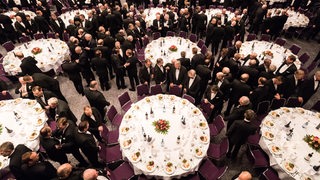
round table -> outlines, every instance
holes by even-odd
[[[83,14],[85,17],[85,19],[89,19],[88,18],[87,12],[90,10],[73,10],[66,12],[62,14],[59,16],[63,21],[66,27],[70,24],[69,21],[69,19],[74,19],[75,16],[80,16],[78,15]]]
[[[153,23],[153,20],[156,19],[156,14],[163,14],[163,10],[166,9],[168,13],[170,11],[172,11],[166,8],[161,8],[157,7],[155,8],[149,8],[144,10],[144,14],[146,14],[145,23],[146,21],[146,27],[151,27]],[[178,16],[176,12],[173,12],[175,15],[174,19],[177,20],[178,18]]]
[[[8,52],[6,56],[4,57],[3,62],[4,70],[10,75],[15,75],[21,71],[20,64],[21,64],[21,60],[15,56],[15,52],[22,51],[25,57],[32,56],[38,61],[37,65],[44,73],[52,69],[57,73],[60,69],[60,66],[64,60],[70,58],[70,52],[68,47],[65,42],[57,39],[40,39],[38,40],[34,40],[23,44],[18,46],[12,51]],[[35,48],[41,48],[41,52],[37,54],[33,54],[32,51]]]
[[[267,0],[269,3],[269,5],[273,5],[275,3],[283,3],[287,1],[288,0]]]
[[[198,169],[200,163],[205,156],[210,142],[209,128],[205,118],[199,109],[188,101],[173,95],[160,95],[150,96],[145,98],[132,105],[125,115],[119,129],[119,142],[124,158],[128,159],[133,167],[135,174],[144,174],[147,176],[164,179],[179,178],[194,172]],[[168,127],[167,132],[156,130],[156,124],[163,127]]]
[[[37,151],[39,148],[39,132],[46,122],[48,118],[45,112],[37,102],[36,100],[31,100],[27,99],[17,98],[18,99],[10,100],[0,101],[0,144],[8,141],[12,142],[15,146],[19,144],[24,144],[33,151]],[[0,169],[7,166],[9,162],[7,157],[0,156]]]
[[[220,13],[220,14],[222,13],[222,9],[215,8],[213,9],[206,9],[206,13],[205,14],[207,15],[208,21],[207,20],[208,24],[209,24],[212,17],[214,17],[216,14]],[[235,17],[234,13],[230,12],[232,11],[227,10],[226,13],[228,16],[228,21],[229,21],[234,17]]]
[[[242,54],[245,56],[249,55],[252,51],[253,52],[257,53],[257,59],[259,60],[260,64],[262,64],[264,59],[268,58],[272,60],[272,64],[276,66],[278,68],[282,64],[284,59],[290,55],[294,55],[293,54],[289,49],[284,48],[284,47],[274,43],[263,41],[254,40],[252,41],[247,41],[243,43],[240,49],[240,54]],[[296,63],[295,64],[298,70],[300,68],[301,64],[301,63],[298,58],[294,63]],[[269,55],[265,54],[269,50],[272,54],[272,56]],[[249,63],[249,61],[246,62]]]
[[[289,15],[287,20],[285,24],[283,29],[286,30],[290,27],[306,27],[309,23],[309,18],[303,14],[302,14],[299,12],[294,11],[289,9],[290,10],[287,10],[288,15]],[[271,11],[273,17],[275,14],[276,10],[280,10],[282,11],[284,9],[272,9],[268,10]]]
[[[9,16],[13,22],[13,26],[16,20],[15,17],[16,13],[13,11],[9,11],[2,14]],[[33,12],[28,10],[21,10],[18,12],[21,12],[25,14],[25,15],[29,15],[31,19],[35,19],[33,18],[37,15]]]
[[[271,112],[263,119],[261,126],[261,132],[262,136],[259,143],[263,150],[269,155],[270,161],[270,166],[277,170],[279,175],[280,179],[307,179],[308,176],[311,179],[320,179],[320,173],[313,170],[313,165],[320,165],[320,152],[315,150],[309,146],[307,142],[303,141],[306,135],[312,135],[320,137],[320,131],[316,129],[320,121],[320,113],[316,113],[300,108],[286,108],[284,107]],[[313,153],[313,155],[308,162],[305,158],[309,153]],[[287,136],[293,128],[292,136]]]
[[[149,43],[145,49],[145,58],[149,58],[153,64],[154,65],[155,65],[158,58],[162,58],[164,62],[164,64],[169,63],[171,63],[172,58],[173,59],[177,59],[181,57],[181,51],[185,51],[186,53],[186,57],[191,59],[193,55],[192,52],[192,48],[194,47],[198,48],[198,53],[200,53],[200,48],[196,45],[198,44],[194,43],[188,39],[186,39],[179,37],[167,37],[163,38],[161,37],[160,39],[154,40]],[[173,45],[177,47],[177,51],[172,51],[168,49]]]

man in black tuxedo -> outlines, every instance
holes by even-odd
[[[105,98],[103,94],[99,91],[98,90],[98,82],[94,80],[90,82],[90,87],[84,90],[85,95],[89,102],[91,107],[93,107],[97,108],[100,113],[103,117],[104,119],[105,114],[105,110],[110,104]]]
[[[61,143],[59,147],[63,151],[68,154],[69,153],[70,153],[78,160],[80,164],[78,166],[82,167],[86,167],[89,165],[88,164],[83,157],[80,152],[78,147],[75,142],[77,131],[75,123],[74,123],[66,118],[64,117],[61,118],[60,117],[57,123],[57,130],[53,132],[53,136],[61,140]]]
[[[163,21],[162,36],[163,37],[165,37],[168,31],[172,31],[173,29],[173,23],[171,19],[170,20],[169,15],[167,12],[164,16]]]
[[[95,52],[95,56],[91,61],[92,67],[96,70],[96,74],[98,75],[100,83],[101,89],[104,90],[108,91],[111,88],[109,84],[108,70],[107,67],[107,61],[103,56],[101,51],[100,50],[96,50]]]
[[[39,86],[45,89],[47,89],[51,91],[58,96],[58,98],[66,102],[68,101],[64,97],[61,92],[60,87],[58,80],[55,79],[42,73],[35,73],[31,76],[28,75],[24,76],[23,77],[23,81],[30,84],[32,87],[37,86]]]
[[[154,68],[154,79],[156,84],[160,84],[161,85],[165,83],[166,83],[167,78],[166,77],[166,73],[167,75],[166,69],[163,65],[163,60],[162,58],[158,58],[157,61],[157,63]]]
[[[186,58],[186,52],[185,51],[181,51],[180,56],[181,54],[181,58],[177,59],[178,60],[182,63],[180,64],[186,68],[186,70],[190,70],[191,69],[190,65],[191,66],[190,62],[190,58]]]
[[[228,100],[230,96],[231,88],[230,90],[231,86],[231,85],[230,81],[226,78],[225,79],[225,74],[222,72],[217,72],[215,80],[211,83],[214,85],[218,86],[218,87],[220,91],[221,93],[222,91],[223,97],[224,100]]]
[[[104,40],[102,39],[98,39],[97,44],[97,48],[96,46],[95,50],[100,50],[102,53],[102,58],[105,58],[106,60],[107,71],[109,72],[109,78],[112,79],[115,77],[113,73],[112,62],[111,58],[112,50],[114,46],[114,43],[112,46],[108,46],[106,43],[104,46]]]
[[[235,53],[240,53],[240,49],[242,45],[242,42],[240,41],[236,41],[235,45],[228,48],[228,50],[227,57],[230,58],[234,57]]]
[[[100,134],[103,130],[103,126],[102,122],[104,122],[105,121],[98,110],[94,107],[86,106],[84,108],[84,112],[81,117],[81,121],[86,121],[89,123],[89,127],[88,131],[95,136],[95,137],[99,142],[103,142],[102,138]]]
[[[37,24],[34,19],[31,19],[30,15],[26,14],[26,21],[25,23],[26,25],[30,30],[31,37],[33,37],[33,34],[37,32],[39,28],[38,28]]]
[[[198,53],[198,49],[199,48],[196,47],[192,48],[192,52],[193,56],[191,59],[190,64],[190,69],[194,69],[200,64],[204,64],[205,58],[205,57],[202,53]]]
[[[219,46],[221,42],[224,37],[225,33],[224,29],[221,25],[221,20],[218,20],[217,22],[217,26],[214,27],[212,33],[211,39],[210,39],[212,43],[212,48],[211,50],[214,55],[216,55],[217,54],[219,50]]]
[[[126,69],[128,73],[129,78],[131,87],[129,90],[131,91],[135,91],[135,86],[138,85],[139,85],[139,79],[137,73],[137,68],[138,58],[133,55],[133,51],[130,49],[128,49],[124,52],[126,52],[126,56],[128,57],[124,66]]]
[[[196,34],[201,38],[205,35],[206,27],[208,19],[207,15],[204,13],[206,13],[206,9],[203,9],[203,10],[199,12],[197,16],[196,29]]]
[[[179,86],[182,89],[186,82],[187,78],[187,71],[185,67],[181,66],[181,62],[180,61],[176,61],[173,65],[172,69],[170,69],[169,76],[170,87],[173,87],[175,85]]]
[[[154,75],[153,74],[153,70],[151,64],[153,63],[149,60],[151,59],[146,59],[144,66],[141,69],[140,67],[139,74],[139,79],[141,84],[144,84],[149,86],[150,84],[150,82]]]
[[[301,84],[301,88],[300,88],[298,93],[299,101],[302,102],[303,102],[303,104],[307,103],[307,102],[311,97],[312,95],[316,93],[320,85],[319,86],[320,76],[320,71],[318,70],[311,78],[304,80],[305,81]]]
[[[95,54],[95,49],[97,46],[96,40],[95,40],[91,34],[87,33],[84,35],[84,39],[81,44],[81,45],[83,48],[87,53],[87,55],[90,61],[94,56]]]
[[[77,121],[77,119],[71,110],[66,102],[62,100],[57,99],[56,97],[51,97],[53,98],[48,99],[49,113],[49,117],[54,120],[57,120],[57,118],[65,117],[66,118],[69,120],[71,120],[75,125]]]
[[[128,58],[127,54],[126,56],[126,52],[128,49],[132,50],[133,53],[135,46],[133,43],[133,38],[130,34],[123,42],[121,45],[121,48],[124,53],[125,53],[124,56],[126,58]]]
[[[91,72],[91,68],[87,53],[86,51],[82,50],[83,49],[79,46],[78,45],[75,49],[75,53],[78,54],[78,59],[75,60],[76,64],[77,62],[81,67],[81,73],[83,77],[86,81],[87,82],[87,86],[89,86],[90,82],[95,79],[95,78],[92,71]]]
[[[86,121],[81,121],[78,126],[78,131],[76,134],[77,138],[75,138],[75,141],[77,145],[81,150],[93,166],[94,167],[103,167],[102,162],[101,164],[98,160],[98,153],[100,148],[97,145],[94,139],[93,135],[88,132],[89,127],[89,123]]]
[[[30,56],[26,57],[23,56],[25,55],[21,52],[16,52],[15,54],[21,61],[20,67],[22,71],[21,75],[33,75],[35,73],[42,73],[42,72],[38,67],[36,64],[38,63],[34,58]]]
[[[156,17],[157,18],[153,20],[152,28],[153,32],[160,32],[161,34],[163,27],[163,22],[160,18],[160,14],[157,14]]]
[[[259,71],[259,75],[261,72],[268,72],[272,61],[270,60],[272,59],[264,59],[263,64],[259,65],[257,69]]]
[[[60,17],[57,17],[55,13],[51,13],[51,17],[49,23],[52,29],[55,33],[56,37],[60,37],[60,39],[62,39],[62,35],[65,30],[65,25],[63,21]]]
[[[0,25],[3,35],[7,37],[14,43],[16,42],[17,38],[17,34],[12,24],[13,24],[13,23],[9,16],[0,13]]]
[[[37,10],[36,13],[37,16],[35,17],[34,18],[36,25],[37,23],[38,31],[40,31],[45,35],[51,30],[50,26],[47,20],[43,15],[43,12],[39,10]]]
[[[229,129],[234,122],[235,121],[241,119],[243,119],[245,111],[252,108],[252,105],[249,98],[247,96],[244,96],[240,97],[238,102],[239,104],[238,106],[234,108],[230,115],[226,116],[225,116],[224,120],[227,121],[228,121],[227,126],[227,130]]]
[[[80,25],[85,31],[91,34],[91,33],[96,30],[93,29],[93,25],[92,22],[84,18],[86,17],[82,14],[79,15],[79,16],[81,24]]]
[[[199,95],[200,90],[200,86],[201,78],[197,75],[195,70],[193,69],[192,69],[188,71],[188,77],[186,79],[184,87],[184,93],[185,93],[193,97],[196,101],[195,105],[196,104],[197,104],[201,101],[201,97]]]
[[[198,65],[195,70],[197,75],[201,78],[200,83],[200,89],[199,96],[202,97],[207,87],[208,83],[211,78],[211,71],[209,67],[208,68],[208,63],[210,63],[206,61],[204,65]]]
[[[62,70],[67,74],[68,74],[69,79],[73,82],[74,86],[78,93],[84,95],[82,82],[82,78],[80,74],[81,70],[81,68],[79,64],[74,61],[68,59],[64,61],[63,62],[61,65]]]
[[[254,90],[250,92],[249,98],[252,104],[253,110],[256,110],[258,105],[260,102],[268,100],[268,86],[265,86],[267,79],[264,77],[260,77],[258,80],[258,85]]]
[[[244,114],[244,119],[242,118],[237,119],[233,124],[228,130],[226,134],[228,138],[229,142],[229,148],[227,153],[227,157],[232,157],[230,158],[234,159],[237,157],[238,152],[242,145],[243,144],[247,141],[247,139],[250,135],[254,134],[256,130],[255,126],[250,122],[255,119],[256,113],[252,110],[246,110]]]
[[[289,55],[291,56],[288,56],[286,60],[281,65],[277,70],[275,73],[276,75],[281,76],[287,77],[289,75],[293,74],[297,69],[296,65],[293,63],[296,61],[296,57],[293,55]]]
[[[56,177],[56,170],[54,166],[48,161],[46,161],[40,160],[39,154],[37,152],[31,151],[33,152],[26,152],[22,155],[21,160],[22,160],[22,164],[21,168],[24,175],[24,179],[28,180],[39,179],[51,179]]]
[[[40,131],[40,142],[41,146],[45,149],[46,153],[49,157],[50,159],[60,163],[60,165],[61,165],[68,162],[68,159],[66,154],[60,147],[61,144],[60,143],[58,139],[54,137],[52,137],[52,129],[48,126],[44,126]]]
[[[257,8],[257,10],[255,12],[253,22],[251,26],[250,27],[249,32],[252,33],[258,34],[260,26],[261,22],[262,24],[263,19],[267,12],[267,5],[265,4]]]
[[[56,97],[57,99],[57,95],[56,95],[52,92],[48,90],[44,90],[39,86],[35,86],[32,88],[32,92],[34,96],[37,101],[41,106],[43,109],[48,110],[49,110],[50,106],[48,104],[48,99],[53,98],[51,97]]]
[[[248,85],[252,87],[256,87],[257,85],[257,80],[259,73],[259,72],[256,68],[256,61],[254,60],[249,60],[249,66],[241,66],[239,69],[238,73],[239,75],[244,74],[244,73],[249,74],[249,78],[247,82]]]
[[[241,65],[240,58],[241,60],[241,55],[239,53],[235,53],[234,56],[235,57],[230,58],[227,63],[227,67],[229,68],[232,75],[236,76],[238,74],[239,68]]]
[[[284,81],[284,78],[281,76],[277,76],[273,78],[268,80],[266,83],[266,86],[268,86],[268,100],[270,100],[270,102],[273,98],[277,99],[280,99],[282,96],[281,87]]]
[[[305,76],[305,72],[302,70],[297,70],[293,75],[289,75],[285,80],[283,86],[283,91],[282,89],[283,97],[286,98],[293,97],[297,97],[299,89],[300,89],[302,83]]]
[[[208,103],[208,102],[212,104],[212,106],[210,107],[212,110],[211,116],[209,118],[209,122],[212,122],[214,118],[215,117],[219,114],[220,114],[223,107],[224,98],[222,93],[217,85],[212,85],[212,86],[207,88],[203,98],[204,98],[204,103]]]
[[[24,36],[26,36],[33,35],[32,31],[28,28],[30,27],[26,25],[28,24],[24,23],[27,21],[23,21],[21,17],[20,16],[16,16],[16,23],[15,21],[14,26],[17,32],[19,37]]]
[[[238,22],[234,21],[233,22],[232,20],[230,25],[226,25],[224,29],[225,33],[223,38],[223,42],[221,46],[221,48],[224,48],[229,47],[227,45],[231,44],[234,38],[236,31],[235,33],[236,29],[236,23]]]
[[[13,143],[9,142],[5,142],[0,145],[0,153],[2,156],[10,158],[9,168],[11,172],[15,177],[18,180],[22,180],[24,179],[24,175],[22,170],[21,168],[22,164],[21,159],[23,154],[27,152],[31,152],[31,150],[29,148],[22,144],[17,145],[14,149],[14,147]]]
[[[120,89],[120,88],[125,89],[126,87],[124,78],[125,72],[125,66],[124,68],[125,61],[122,55],[120,55],[121,48],[114,48],[113,53],[111,56],[111,61],[114,71],[116,75],[116,80],[117,88]]]
[[[65,1],[61,0],[52,0],[52,5],[55,5],[56,7],[57,12],[61,15],[62,13],[62,8],[66,6],[65,3]]]

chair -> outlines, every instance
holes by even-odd
[[[225,126],[225,124],[222,116],[220,115],[219,115],[214,118],[216,119],[214,119],[212,124],[209,124],[210,134],[210,136],[217,136],[222,130]]]
[[[261,136],[259,133],[254,133],[256,134],[250,135],[247,139],[247,144],[251,146],[252,148],[252,146],[256,147],[260,147],[259,143]]]
[[[234,8],[232,7],[227,7],[227,10],[233,12],[234,10]]]
[[[286,40],[281,38],[277,38],[275,41],[275,43],[281,46],[284,46],[286,44]]]
[[[200,39],[197,44],[198,47],[201,48],[203,48],[201,47],[205,44],[205,40],[204,42],[202,39]]]
[[[285,106],[288,107],[301,107],[302,103],[301,101],[300,103],[297,97],[289,97],[286,102]]]
[[[173,31],[167,31],[166,36],[169,36],[174,37],[175,35]]]
[[[151,86],[150,89],[150,93],[151,95],[162,94],[163,93],[161,85],[157,84],[158,85]]]
[[[154,8],[154,4],[148,4],[148,8]]]
[[[62,34],[63,40],[64,42],[68,42],[70,37],[69,33],[65,32]]]
[[[288,49],[291,50],[292,53],[296,55],[298,54],[301,48],[301,47],[295,44],[294,44]]]
[[[280,179],[277,172],[273,169],[272,168],[268,168],[260,175],[259,180],[280,180]]]
[[[200,166],[199,171],[200,175],[204,178],[208,180],[213,180],[220,179],[225,173],[228,167],[227,166],[219,167],[215,166],[209,159],[205,159],[203,164]]]
[[[249,152],[249,156],[248,156],[251,161],[253,161],[253,168],[267,168],[269,166],[269,162],[266,155],[265,154],[262,150],[258,149],[254,149],[254,150],[249,146],[248,150]]]
[[[21,36],[20,38],[19,36],[19,40],[21,43],[25,43],[31,41],[31,37],[29,36]]]
[[[153,40],[155,40],[161,37],[161,33],[159,32],[153,32],[152,34]]]
[[[257,114],[257,118],[256,120],[260,123],[263,118],[268,114],[270,106],[270,101],[263,101],[258,104],[256,114]]]
[[[158,4],[157,7],[159,8],[163,8],[163,4]]]
[[[2,45],[6,50],[7,52],[12,51],[15,47],[15,46],[12,41],[8,41],[3,44]]]
[[[128,162],[123,162],[121,165],[112,171],[110,173],[110,179],[115,180],[126,180],[130,179],[134,176],[134,172],[132,168],[131,167]]]
[[[112,124],[118,127],[119,127],[122,121],[123,117],[123,116],[118,113],[116,109],[113,105],[111,105],[106,114],[107,118],[109,119]]]
[[[135,46],[136,50],[138,51],[142,49],[141,45],[139,41],[136,41]]]
[[[6,92],[6,93],[4,96],[1,92],[0,95],[0,100],[8,100],[13,99],[13,98],[9,92]]]
[[[212,159],[216,159],[216,160],[220,159],[228,152],[229,144],[228,138],[224,138],[220,144],[210,144],[207,152],[208,157]]]
[[[140,53],[136,51],[135,54],[136,52],[137,58],[139,61],[139,62],[144,63],[145,59],[145,55],[143,51],[141,52],[140,50]]]
[[[119,144],[111,147],[106,147],[105,151],[106,155],[106,162],[107,164],[111,164],[122,160],[122,154],[120,150],[120,146]]]
[[[132,104],[131,98],[130,97],[128,93],[129,92],[125,92],[123,93],[119,96],[118,97],[119,102],[121,107],[125,112],[129,110]]]
[[[49,38],[55,39],[56,37],[55,33],[49,32],[46,34],[48,39]]]
[[[195,103],[195,99],[191,96],[186,94],[183,94],[182,98],[186,99],[193,104]]]
[[[115,145],[120,143],[118,142],[119,136],[119,131],[117,128],[116,130],[110,131],[108,131],[107,138],[106,136],[108,146],[110,146]]]
[[[320,112],[320,101],[319,101],[314,105],[312,105],[314,106],[310,109],[318,112]]]
[[[207,47],[208,46],[204,45],[201,47],[201,52],[204,56],[207,52]]]
[[[300,62],[303,64],[304,64],[309,60],[310,56],[308,53],[303,53],[299,58]]]
[[[315,69],[317,65],[317,61],[314,61],[307,67],[307,71],[310,73],[311,72]]]
[[[212,9],[216,8],[216,5],[209,5],[209,9]]]
[[[248,34],[247,37],[246,41],[251,41],[256,39],[256,34]]]
[[[284,106],[284,105],[286,101],[286,99],[284,98],[277,99],[273,98],[270,105],[270,109],[273,110],[277,109]]]
[[[175,85],[172,87],[170,87],[169,92],[169,94],[174,95],[181,97],[182,93],[182,88],[178,87],[180,86]]]
[[[196,43],[197,39],[197,35],[195,34],[190,34],[189,36],[189,40],[195,43]]]
[[[148,46],[146,45],[149,44],[149,39],[146,37],[145,36],[142,40],[143,46],[144,47]]]
[[[206,103],[203,101],[201,101],[200,107],[204,116],[208,121],[210,117],[212,112],[211,106],[212,104],[210,102]]]
[[[45,37],[43,33],[38,33],[34,34],[34,39],[36,40],[40,39],[44,39]]]
[[[261,34],[260,41],[265,41],[269,42],[271,38],[271,36],[267,34]]]
[[[180,31],[179,33],[179,37],[186,38],[187,38],[187,32],[183,31]]]
[[[145,84],[141,84],[137,86],[137,99],[138,101],[142,99],[150,94],[149,91],[149,86]]]

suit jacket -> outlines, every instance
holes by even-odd
[[[77,131],[75,123],[69,120],[68,119],[68,123],[69,123],[65,130],[59,129],[57,129],[54,133],[53,131],[53,136],[58,138],[62,140],[61,141],[62,148],[61,148],[64,152],[69,153],[73,152],[77,147],[75,142],[75,138]]]
[[[273,82],[272,79],[270,79],[266,82],[265,86],[269,87],[268,88],[268,99],[271,101],[278,92],[281,96],[281,85],[278,85],[276,90]]]
[[[42,73],[42,71],[38,68],[36,64],[38,63],[33,57],[29,56],[27,57],[25,57],[21,62],[20,67],[22,71],[22,74],[25,75],[33,75],[35,73]]]
[[[235,120],[244,119],[244,115],[245,111],[252,108],[252,104],[250,103],[251,104],[240,106],[242,105],[239,105],[233,109],[233,110],[230,115],[229,115],[224,118],[227,122],[228,120],[228,126],[230,122],[231,125]],[[230,127],[229,125],[228,127]]]
[[[199,97],[198,96],[200,91],[200,86],[201,78],[197,75],[194,80],[191,86],[189,88],[189,83],[190,79],[188,76],[185,83],[185,87],[187,91],[186,93],[191,96],[195,98],[195,99]]]
[[[85,155],[90,157],[90,154],[96,153],[100,150],[99,149],[96,144],[96,143],[92,134],[80,132],[78,131],[76,134],[77,138],[75,140],[77,141],[75,141],[77,145]]]
[[[160,20],[154,19],[152,25],[153,30],[156,31],[161,31],[161,29],[163,26],[163,22],[160,18]]]
[[[221,110],[223,106],[224,96],[223,98],[223,93],[220,91],[219,90],[214,98],[211,98],[211,87],[208,87],[204,95],[204,98],[208,100],[213,106],[214,104],[214,110]]]
[[[248,96],[251,90],[251,87],[245,83],[240,81],[241,80],[235,79],[231,84],[231,90],[232,88],[230,95],[230,99],[231,99],[235,102],[237,102],[238,101],[240,97],[244,96]]]
[[[236,53],[239,53],[240,49],[238,49],[234,46],[230,47],[228,49],[227,57],[230,58],[234,57],[235,52]]]
[[[32,34],[28,28],[28,25],[24,24],[24,26],[22,25],[17,21],[14,23],[14,26],[16,30],[20,37],[21,35],[22,37],[22,33],[23,33],[27,34],[25,35]]]
[[[233,144],[240,145],[244,144],[249,136],[255,133],[256,129],[252,123],[246,122],[242,120],[236,120],[227,132],[227,134],[229,141]]]
[[[305,79],[301,85],[301,88],[299,88],[298,95],[298,96],[303,98],[303,103],[306,103],[317,90],[319,88],[319,84],[318,86],[315,90],[314,87],[314,77],[312,76],[311,78],[307,79]]]
[[[133,56],[131,57],[129,57],[126,62],[129,63],[130,63],[130,65],[126,67],[127,71],[128,71],[128,75],[137,75],[137,65],[135,65],[139,62],[138,61],[137,57]]]
[[[55,20],[51,19],[50,20],[50,25],[55,33],[63,34],[61,33],[63,33],[65,29],[65,25],[61,18],[57,18],[58,24]]]
[[[34,73],[32,76],[33,79],[32,86],[39,86],[46,89],[53,91],[53,92],[60,91],[59,82],[55,79],[42,73]]]
[[[214,44],[216,41],[216,43],[220,42],[223,38],[225,33],[224,30],[224,28],[222,27],[217,27],[219,26],[215,27],[214,26],[211,38],[211,40]]]
[[[268,100],[268,86],[259,86],[256,88],[251,92],[249,96],[250,102],[251,102],[254,109],[256,109],[258,105],[260,102]]]
[[[224,78],[219,88],[220,92],[224,93],[223,94],[223,97],[226,101],[229,98],[231,90],[231,84],[229,80],[225,78]],[[219,86],[218,83],[219,85],[219,81],[217,80],[213,82],[213,85],[215,85]]]
[[[27,152],[28,152],[32,151],[24,145],[22,144],[20,144],[16,146],[12,154],[9,156],[10,160],[9,166],[10,170],[17,180],[25,179],[24,178],[23,172],[21,168],[22,164],[22,159],[21,159],[23,154]]]
[[[84,112],[81,117],[81,121],[87,121],[89,124],[89,131],[92,132],[97,132],[98,134],[99,130],[98,132],[98,127],[102,125],[103,118],[98,110],[94,107],[92,107],[92,114],[94,117],[94,119],[91,118],[93,117],[87,116]]]
[[[73,61],[65,61],[61,66],[62,70],[66,73],[67,73],[70,80],[73,81],[81,81],[81,79],[82,79],[80,74],[81,70],[81,68],[79,64]]]
[[[45,161],[41,162],[41,161],[31,166],[29,166],[26,163],[21,166],[22,170],[25,176],[24,175],[24,179],[28,180],[41,179],[51,179],[57,176],[56,169],[49,161]]]
[[[160,67],[157,65],[155,65],[154,70],[154,79],[156,84],[160,84],[162,82],[166,81],[166,71],[165,67],[163,67],[163,71],[161,71]]]
[[[198,65],[203,64],[204,64],[205,58],[206,57],[202,54],[197,54],[193,55],[193,56],[190,63],[191,64],[190,68],[193,69],[195,69]]]
[[[241,75],[241,74],[245,73],[249,74],[249,79],[247,83],[249,85],[252,87],[256,87],[257,85],[257,83],[259,72],[257,69],[251,66],[242,66],[239,68],[239,72],[238,73],[240,77]]]
[[[106,100],[104,96],[100,91],[96,90],[92,90],[88,88],[86,89],[84,89],[84,91],[85,95],[88,100],[91,107],[96,107],[103,116],[105,114],[104,109],[105,107],[110,105],[110,103]]]
[[[60,142],[57,138],[53,137],[43,138],[45,137],[40,137],[40,143],[41,145],[45,150],[50,159],[54,160],[59,162],[60,158],[64,156],[67,160],[66,153],[61,149],[57,149],[55,146],[60,144]]]
[[[169,74],[170,83],[172,83],[176,85],[184,85],[187,79],[187,72],[186,67],[185,69],[182,65],[179,70],[179,75],[177,80],[176,77],[176,73],[175,75],[176,70],[173,66],[172,70],[171,68]]]
[[[46,17],[41,16],[37,16],[34,18],[36,25],[37,23],[38,30],[45,34],[49,32],[51,30],[49,24],[45,18]]]
[[[294,63],[287,68],[284,72],[280,73],[279,71],[285,64],[284,62],[277,70],[275,73],[276,75],[280,75],[285,77],[289,75],[294,74],[294,73],[297,69],[296,65]]]
[[[146,66],[142,66],[144,67],[140,68],[139,73],[139,79],[141,84],[145,84],[143,83],[148,82],[148,84],[150,84],[152,72],[153,70],[151,66],[149,69],[150,73],[149,74],[148,69]]]
[[[302,81],[301,80],[297,80],[297,84],[294,76],[295,75],[289,75],[285,80],[283,87],[283,90],[281,89],[282,94],[283,92],[284,98],[289,98],[291,96],[297,97],[299,89],[302,83]]]
[[[199,31],[204,31],[206,29],[207,21],[208,19],[206,14],[202,13],[200,13],[199,15],[198,13],[197,19],[196,26]]]
[[[122,57],[119,56],[121,55],[113,54],[111,57],[113,69],[116,75],[119,76],[124,76],[125,70],[123,65],[125,64],[124,58]]]
[[[96,57],[91,60],[92,67],[96,69],[96,72],[98,76],[107,76],[108,72],[107,67],[107,60],[104,58]]]
[[[58,104],[56,108],[54,109],[50,108],[49,110],[51,117],[51,118],[55,119],[55,116],[57,115],[60,117],[58,118],[65,117],[69,120],[70,120],[74,123],[78,122],[77,121],[77,119],[70,109],[68,105],[65,101],[58,99]]]
[[[35,97],[35,98],[39,104],[40,104],[43,109],[45,109],[45,106],[48,106],[48,99],[52,98],[50,97],[56,97],[57,99],[57,95],[52,92],[47,90],[43,90],[43,92],[44,102],[41,97]]]
[[[181,63],[182,67],[183,66],[188,70],[190,70],[191,66],[190,59],[188,58],[182,58],[182,57],[178,59]]]

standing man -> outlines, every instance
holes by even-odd
[[[150,59],[146,59],[145,64],[140,70],[139,73],[139,79],[141,84],[144,84],[149,86],[150,84],[150,82],[153,77],[153,72],[152,72],[153,70],[151,66],[152,62],[151,63]]]
[[[127,49],[126,52],[126,56],[128,57],[126,63],[125,62],[124,66],[127,70],[130,82],[131,88],[128,90],[133,91],[135,91],[135,86],[138,85],[139,85],[139,79],[137,75],[137,65],[138,61],[137,57],[133,56],[133,51],[131,49]]]
[[[25,55],[21,52],[16,52],[15,54],[21,61],[20,67],[22,71],[21,75],[33,75],[35,73],[42,73],[42,72],[38,67],[36,64],[38,63],[34,58],[30,56],[26,57],[23,56]]]
[[[68,59],[66,60],[65,60],[61,66],[62,70],[66,73],[67,73],[69,78],[73,83],[78,93],[84,95],[82,82],[82,78],[80,74],[81,70],[81,68],[79,64],[74,61]]]
[[[92,70],[91,72],[91,68],[87,53],[86,52],[85,50],[84,52],[80,46],[77,46],[75,49],[75,53],[78,54],[78,59],[75,60],[75,62],[79,64],[81,68],[81,71],[82,75],[86,81],[87,83],[87,87],[88,87],[91,81],[95,79]]]

